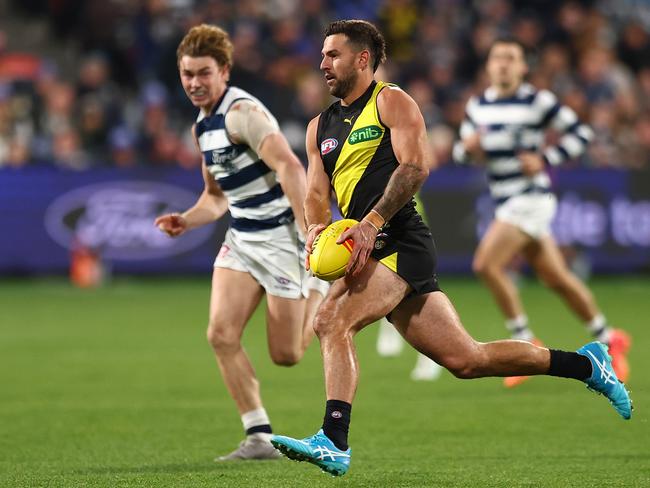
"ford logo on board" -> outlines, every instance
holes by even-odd
[[[120,260],[136,260],[157,259],[182,253],[197,247],[211,237],[214,230],[212,226],[205,226],[192,230],[181,236],[173,239],[160,231],[153,223],[156,217],[162,214],[183,211],[195,203],[197,196],[187,190],[171,185],[154,182],[115,181],[81,187],[59,196],[50,205],[45,214],[45,226],[52,239],[63,247],[71,248],[75,241],[98,250],[104,258]]]

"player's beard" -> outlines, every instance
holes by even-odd
[[[337,79],[337,83],[333,86],[330,92],[333,96],[343,100],[352,90],[358,79],[358,73],[351,69],[347,76],[343,77]]]

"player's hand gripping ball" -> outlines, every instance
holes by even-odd
[[[344,219],[332,223],[321,232],[314,240],[312,247],[312,252],[309,257],[310,269],[315,276],[326,281],[333,281],[341,277],[345,274],[347,264],[350,258],[354,243],[350,238],[341,244],[336,244],[340,234],[359,222],[353,219]]]

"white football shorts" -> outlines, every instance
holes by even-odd
[[[280,297],[295,299],[308,296],[310,290],[314,289],[325,296],[329,288],[329,283],[312,276],[304,268],[305,255],[304,244],[299,240],[297,231],[294,224],[287,224],[273,229],[255,232],[255,240],[246,239],[248,233],[240,232],[231,229],[227,231],[224,241],[214,263],[214,266],[249,273],[265,290],[267,294]]]
[[[518,228],[535,239],[539,239],[551,234],[551,225],[555,215],[557,207],[557,200],[554,194],[550,193],[531,193],[517,195],[510,198],[496,208],[495,215],[496,220],[508,223]]]

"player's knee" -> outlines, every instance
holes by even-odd
[[[446,368],[456,377],[460,379],[468,379],[473,378],[472,371],[473,371],[472,366],[470,362],[461,358],[459,359],[455,359],[445,364]]]
[[[480,377],[481,363],[478,354],[457,354],[445,358],[443,364],[454,376],[460,379],[470,379]]]
[[[326,315],[318,312],[314,318],[313,324],[313,328],[316,336],[321,339],[329,332],[328,322],[323,315]]]
[[[492,267],[488,263],[488,261],[480,258],[475,258],[472,263],[472,269],[475,274],[481,277],[489,276],[492,271]]]
[[[296,349],[282,348],[284,349],[272,349],[270,352],[270,356],[273,363],[279,366],[283,366],[288,367],[292,366],[298,363],[301,358],[300,350]]]
[[[349,329],[349,324],[337,317],[334,313],[330,311],[330,307],[325,306],[321,306],[314,319],[313,324],[314,331],[319,340],[323,340],[325,338],[339,334],[346,335]]]
[[[314,317],[313,322],[313,328],[316,336],[320,339],[327,333],[328,329],[328,324],[331,313],[326,300],[317,311]]]
[[[233,327],[228,327],[226,324],[214,321],[210,321],[207,330],[207,334],[206,334],[208,342],[217,354],[223,353],[227,353],[235,351],[240,347],[240,341],[238,336],[232,332]]]

